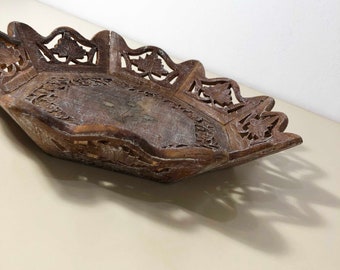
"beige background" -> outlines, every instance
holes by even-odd
[[[340,125],[285,103],[277,101],[276,110],[287,112],[290,119],[288,130],[300,134],[304,140],[304,144],[296,148],[231,169],[205,174],[174,185],[163,185],[124,175],[50,157],[40,151],[4,112],[0,109],[0,269],[12,270],[21,269],[149,269],[297,269],[338,269],[340,262],[340,184],[339,143]],[[17,1],[1,1],[0,29],[5,30],[9,22],[15,20],[26,22],[45,36],[57,26],[67,25],[75,28],[89,39],[100,28],[52,9],[34,1]],[[241,87],[244,96],[258,94],[249,88]]]

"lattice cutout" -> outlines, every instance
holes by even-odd
[[[23,70],[27,68],[30,62],[25,52],[19,49],[17,44],[11,42],[0,35],[0,84],[5,79],[9,79],[15,76],[18,72]]]
[[[240,136],[240,140],[248,146],[252,146],[258,144],[265,143],[271,140],[275,135],[284,131],[286,127],[288,122],[287,118],[285,114],[279,112],[275,112],[267,111],[267,108],[264,108],[262,112],[252,112],[242,117],[237,121],[235,123],[236,129]]]
[[[81,36],[77,33],[70,30],[58,29],[59,30],[53,33],[41,42],[38,43],[41,52],[47,62],[57,63],[61,63],[69,65],[83,64],[89,65],[93,65],[97,64],[97,49],[96,45]]]
[[[133,73],[138,76],[157,83],[166,86],[170,87],[177,81],[179,74],[178,67],[165,53],[165,52],[156,47],[148,46],[141,48],[135,50],[125,51],[121,53],[121,68],[128,71]]]
[[[165,52],[157,47],[147,46],[136,49],[129,48],[123,38],[113,32],[102,31],[90,40],[86,39],[73,29],[66,27],[59,28],[44,38],[27,25],[15,22],[10,25],[9,30],[10,36],[0,33],[0,104],[19,124],[42,149],[52,155],[153,179],[159,181],[175,181],[207,171],[237,165],[294,146],[302,142],[300,137],[291,133],[284,133],[288,120],[284,113],[272,112],[274,99],[264,96],[242,98],[237,82],[226,78],[206,79],[204,68],[198,61],[192,60],[177,64],[173,62]],[[88,112],[89,122],[85,118],[81,112]],[[166,113],[171,122],[164,121]]]
[[[237,110],[245,106],[244,99],[240,96],[239,92],[238,87],[234,81],[225,79],[208,79],[204,80],[196,79],[192,84],[188,91],[188,93],[200,101],[207,104],[209,106],[222,111],[229,113]]]

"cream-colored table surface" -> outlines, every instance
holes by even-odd
[[[231,169],[205,174],[174,185],[163,185],[124,175],[53,158],[40,151],[4,112],[0,109],[0,269],[8,270],[25,269],[92,269],[263,269],[339,269],[340,261],[340,142],[340,125],[285,103],[277,101],[276,109],[287,113],[290,118],[288,130],[300,134],[304,140],[304,144],[296,148]],[[100,28],[33,1],[4,1],[0,0],[0,28],[4,31],[9,21],[18,20],[28,23],[45,36],[57,26],[64,25],[72,26],[87,37],[91,37]],[[243,95],[253,95],[258,93],[242,86]]]

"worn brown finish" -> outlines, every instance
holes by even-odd
[[[47,37],[41,36],[26,24],[14,22],[8,26],[8,36],[0,31],[0,104],[37,144],[46,152],[55,156],[128,173],[162,182],[173,182],[189,176],[220,168],[224,168],[246,162],[299,144],[303,141],[298,135],[284,132],[288,121],[283,113],[271,112],[275,100],[266,96],[246,98],[241,96],[238,84],[233,80],[226,78],[206,79],[203,66],[197,61],[191,60],[176,65],[161,48],[150,46],[133,49],[128,47],[122,37],[111,31],[102,31],[95,35],[93,39],[88,40],[71,28],[63,27],[56,29]]]

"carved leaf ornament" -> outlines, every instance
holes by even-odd
[[[136,65],[140,71],[144,72],[150,75],[152,74],[157,76],[159,77],[168,75],[168,71],[165,70],[163,65],[161,59],[158,58],[157,54],[153,53],[146,55],[145,58],[140,57],[136,60],[131,60],[132,64]]]
[[[52,53],[56,54],[60,57],[65,57],[67,62],[79,60],[84,58],[86,54],[86,52],[82,47],[78,45],[76,41],[72,39],[68,33],[65,33],[55,46],[51,51]]]
[[[54,156],[150,179],[161,182],[173,182],[211,170],[233,166],[298,145],[302,142],[301,136],[284,132],[288,122],[287,115],[272,111],[274,100],[268,96],[243,97],[238,84],[230,78],[207,78],[202,64],[194,60],[176,63],[160,48],[153,46],[145,46],[132,50],[118,33],[107,31],[98,32],[90,41],[69,27],[59,27],[46,37],[41,36],[26,24],[15,22],[9,25],[9,35],[0,32],[0,104],[37,144],[46,152]]]

